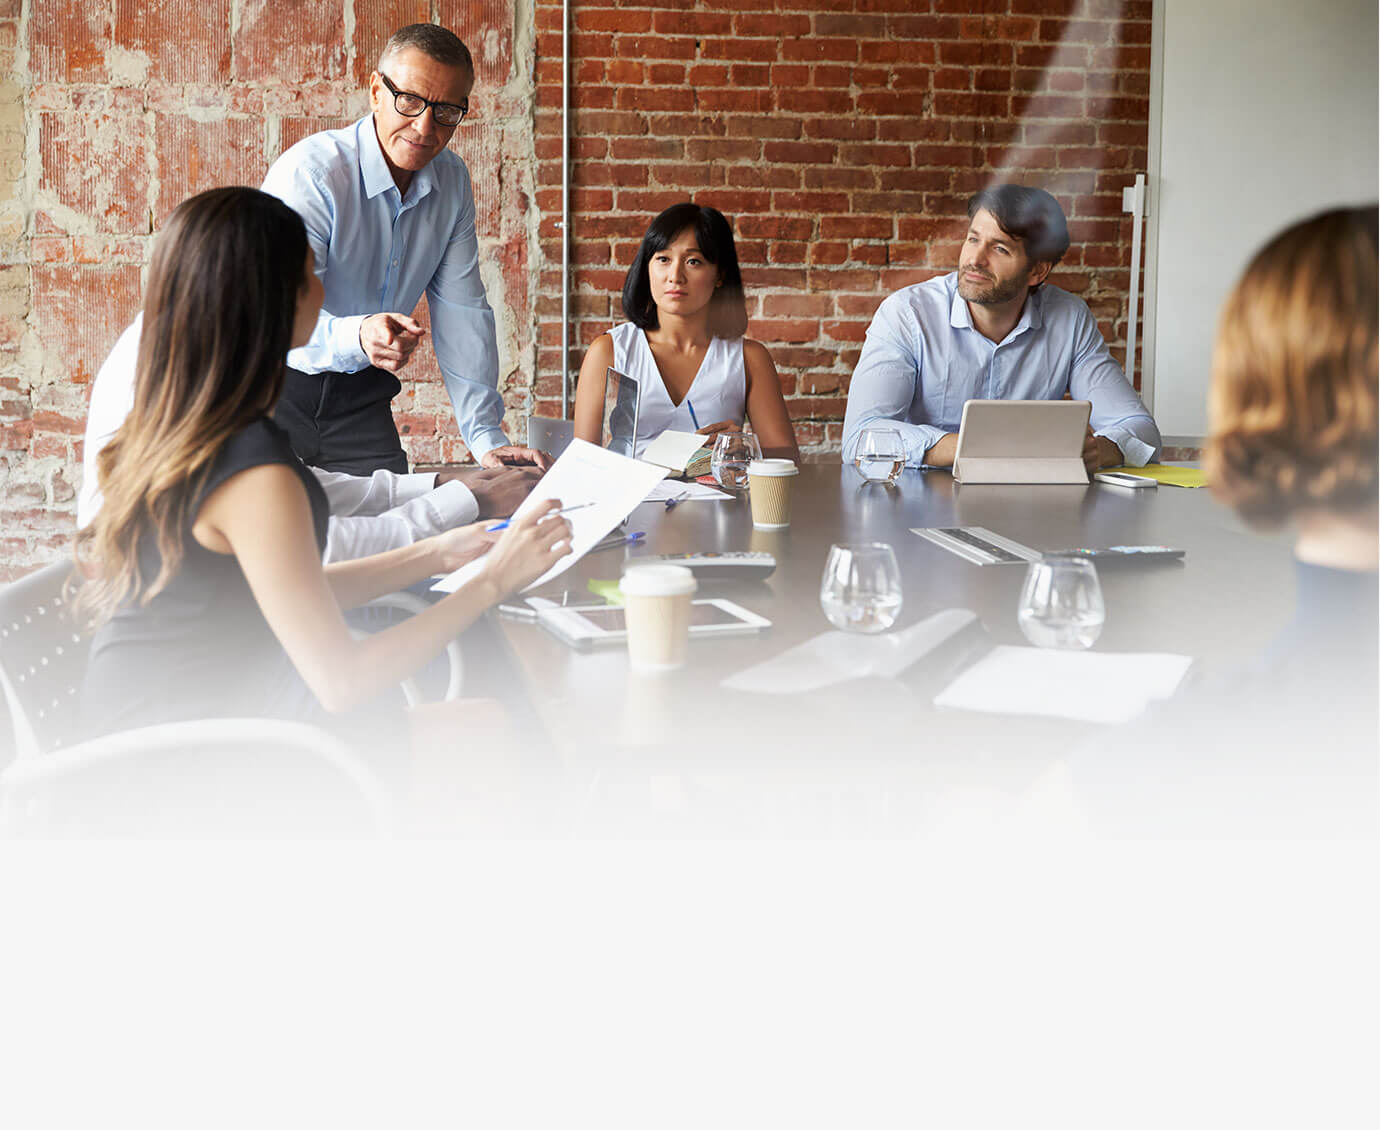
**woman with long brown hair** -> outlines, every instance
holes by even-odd
[[[301,220],[287,205],[254,189],[235,187],[204,192],[177,207],[157,240],[146,292],[133,410],[99,457],[98,471],[104,504],[95,521],[79,534],[78,552],[86,578],[76,606],[96,629],[82,701],[88,729],[99,732],[170,720],[235,715],[317,719],[358,708],[420,667],[492,604],[536,578],[568,551],[569,525],[543,508],[496,536],[477,526],[464,527],[401,550],[322,568],[327,511],[325,495],[268,416],[283,386],[286,353],[309,338],[323,299]],[[353,639],[341,611],[468,561],[488,550],[485,568],[478,577],[419,616],[362,640]]]

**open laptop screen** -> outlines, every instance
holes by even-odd
[[[601,438],[602,446],[625,456],[634,457],[636,450],[636,439],[640,408],[640,387],[636,381],[609,366],[606,371],[606,378],[602,434]]]
[[[610,367],[607,371],[600,440],[601,446],[632,457],[637,447],[635,440],[640,410],[640,390],[637,382]],[[559,456],[569,444],[574,435],[574,421],[530,415],[527,422],[527,441],[530,446],[543,450],[554,456]]]

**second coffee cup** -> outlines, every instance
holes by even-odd
[[[686,567],[670,565],[642,565],[629,568],[623,575],[619,586],[623,595],[630,663],[634,668],[650,671],[676,669],[684,664],[687,651],[691,604],[697,585],[693,572]]]
[[[797,465],[789,459],[759,459],[750,463],[748,467],[749,496],[754,527],[762,529],[779,529],[790,526],[793,479],[798,473]]]

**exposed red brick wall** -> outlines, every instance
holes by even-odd
[[[1069,216],[1073,247],[1053,281],[1087,299],[1119,359],[1124,351],[1131,222],[1121,214],[1121,191],[1146,164],[1151,17],[1150,0],[775,0],[582,0],[574,5],[571,31],[573,130],[573,374],[588,343],[622,317],[617,293],[641,235],[654,213],[688,197],[723,210],[734,224],[749,295],[750,334],[767,344],[778,366],[801,444],[817,455],[837,450],[849,379],[869,319],[886,293],[954,268],[970,193],[998,178],[1040,185],[1057,195]],[[560,3],[537,0],[537,148],[540,255],[538,394],[541,413],[560,414]]]
[[[533,355],[532,283],[528,263],[531,163],[530,42],[515,56],[518,16],[509,0],[99,0],[0,0],[0,303],[0,580],[64,553],[72,533],[89,381],[120,331],[137,311],[152,236],[178,201],[204,188],[231,183],[257,184],[282,150],[310,132],[344,124],[368,110],[363,86],[387,33],[407,22],[436,20],[458,32],[473,49],[478,74],[472,113],[453,143],[474,172],[486,285],[499,316],[503,383],[512,427],[526,410]],[[395,404],[411,457],[419,463],[466,457],[429,347],[423,347]]]
[[[836,448],[847,383],[867,321],[885,293],[953,266],[965,196],[997,175],[1046,185],[1068,209],[1075,245],[1056,281],[1088,298],[1114,348],[1123,344],[1130,222],[1120,217],[1120,191],[1146,163],[1150,0],[774,0],[573,0],[574,368],[588,342],[618,319],[620,281],[648,219],[665,205],[693,195],[733,217],[751,296],[752,334],[768,344],[780,368],[802,442],[817,456]],[[71,534],[88,381],[121,328],[135,313],[151,235],[180,198],[217,183],[258,183],[271,160],[298,138],[364,113],[363,80],[388,29],[433,18],[461,33],[477,57],[474,111],[454,142],[473,170],[489,294],[498,314],[510,432],[533,406],[550,415],[559,409],[560,3],[542,0],[0,0],[0,558],[0,577],[13,576],[64,551]],[[424,463],[464,456],[430,352],[415,360],[396,410],[412,459]]]

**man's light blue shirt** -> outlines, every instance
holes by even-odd
[[[1028,297],[1016,326],[1001,343],[993,343],[974,327],[967,303],[957,292],[957,271],[898,291],[883,301],[871,323],[850,385],[843,435],[843,461],[852,462],[862,430],[870,425],[888,425],[902,432],[909,466],[922,466],[925,452],[947,433],[958,433],[964,404],[969,399],[1058,400],[1068,393],[1075,399],[1090,401],[1092,431],[1118,444],[1127,465],[1142,466],[1158,457],[1162,441],[1156,424],[1108,350],[1089,307],[1074,295],[1045,284]]]
[[[405,199],[398,191],[379,144],[370,115],[349,127],[313,134],[290,148],[271,167],[261,188],[286,202],[302,217],[325,293],[323,309],[309,344],[288,353],[288,364],[304,372],[358,372],[370,364],[358,340],[363,318],[379,312],[412,313],[423,293],[427,293],[433,347],[465,442],[476,459],[508,441],[501,428],[503,404],[497,389],[498,363],[495,320],[480,277],[473,192],[465,162],[447,148],[413,176]]]

